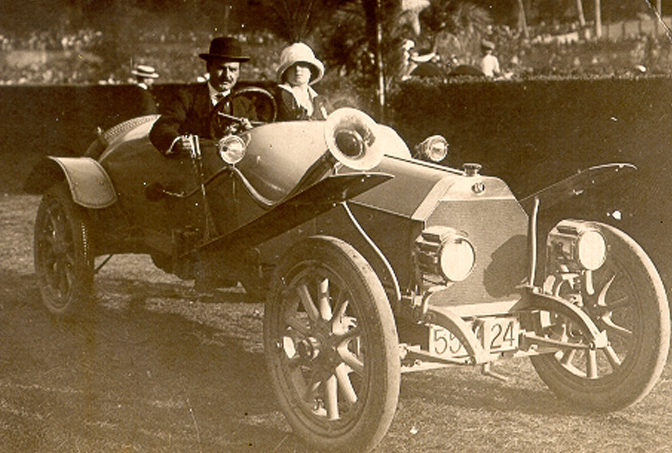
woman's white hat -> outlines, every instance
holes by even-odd
[[[401,46],[403,50],[409,51],[411,49],[415,47],[415,42],[412,40],[408,39],[404,39]]]
[[[312,50],[308,45],[299,42],[289,45],[282,50],[280,57],[280,64],[277,71],[277,76],[279,81],[282,82],[284,73],[292,65],[299,62],[308,64],[311,68],[311,79],[309,83],[311,85],[321,80],[324,75],[324,66],[322,62],[316,58]]]

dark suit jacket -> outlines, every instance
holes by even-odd
[[[203,138],[210,138],[209,123],[210,114],[213,108],[209,95],[207,83],[193,85],[188,85],[178,90],[174,98],[166,104],[161,113],[161,117],[154,124],[149,136],[151,142],[159,151],[165,154],[177,136],[187,134],[193,134]],[[257,117],[254,106],[249,100],[242,97],[237,97],[232,99],[229,106],[222,112],[256,121]]]
[[[139,106],[138,111],[140,115],[145,115],[154,114],[158,113],[156,102],[152,94],[148,89],[144,89],[138,86],[134,94],[135,98],[134,100],[137,104]]]

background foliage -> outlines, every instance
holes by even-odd
[[[420,47],[438,50],[444,58],[455,53],[463,63],[473,64],[478,56],[480,39],[486,37],[497,42],[499,59],[516,74],[535,71],[560,73],[574,67],[587,68],[586,60],[592,63],[593,59],[580,56],[563,61],[562,54],[584,51],[577,46],[567,49],[548,49],[543,57],[549,64],[528,59],[530,42],[521,40],[520,5],[524,6],[527,23],[532,30],[532,38],[544,33],[560,33],[577,27],[577,0],[385,0],[380,0],[381,10],[376,11],[376,0],[54,0],[46,1],[28,0],[21,2],[0,2],[0,38],[3,50],[78,51],[71,55],[40,54],[21,67],[34,66],[26,73],[19,70],[0,53],[0,63],[7,63],[0,73],[0,80],[39,83],[95,83],[101,80],[122,81],[126,79],[131,60],[150,63],[161,68],[162,81],[191,81],[203,71],[194,65],[193,57],[216,35],[235,34],[249,42],[256,57],[252,64],[252,76],[263,78],[271,77],[279,48],[288,42],[303,40],[309,43],[337,77],[347,76],[356,84],[371,84],[375,70],[375,21],[383,24],[382,52],[387,80],[392,80],[399,71],[399,46],[402,39],[413,38]],[[605,22],[651,17],[651,4],[648,0],[602,1],[602,17]],[[586,20],[594,19],[593,1],[581,0]],[[672,10],[672,0],[662,1],[663,12]],[[597,63],[610,70],[608,62],[598,58]],[[634,43],[626,52],[637,52]],[[660,45],[670,47],[668,38]]]

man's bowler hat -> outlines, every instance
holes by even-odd
[[[214,59],[222,59],[232,61],[241,62],[248,61],[251,57],[243,55],[242,45],[238,40],[232,37],[217,37],[212,40],[210,46],[208,53],[200,53],[199,57],[207,61]]]

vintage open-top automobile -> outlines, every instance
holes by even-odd
[[[241,282],[254,302],[265,300],[264,345],[268,369],[279,404],[293,430],[307,443],[319,449],[361,451],[373,449],[387,432],[397,406],[401,372],[452,365],[480,366],[490,376],[501,377],[489,367],[495,360],[528,355],[540,377],[554,393],[577,404],[598,410],[615,410],[637,403],[651,390],[662,371],[668,353],[670,318],[665,291],[655,266],[632,238],[610,225],[568,218],[556,224],[545,238],[537,238],[538,213],[541,208],[598,180],[633,169],[629,164],[612,164],[593,168],[520,201],[501,179],[480,174],[477,164],[465,164],[462,171],[434,164],[445,157],[447,142],[440,136],[431,136],[414,148],[414,156],[396,132],[354,109],[338,109],[325,121],[275,122],[274,98],[258,88],[238,90],[233,96],[251,96],[267,117],[250,129],[228,134],[230,124],[239,121],[215,109],[210,121],[214,140],[192,138],[192,152],[167,158],[154,148],[147,137],[156,115],[131,119],[101,134],[82,157],[50,157],[37,167],[26,189],[43,195],[35,226],[35,265],[44,304],[53,315],[72,316],[94,305],[95,258],[118,253],[148,253],[158,267],[186,279],[215,275],[223,285]]]

